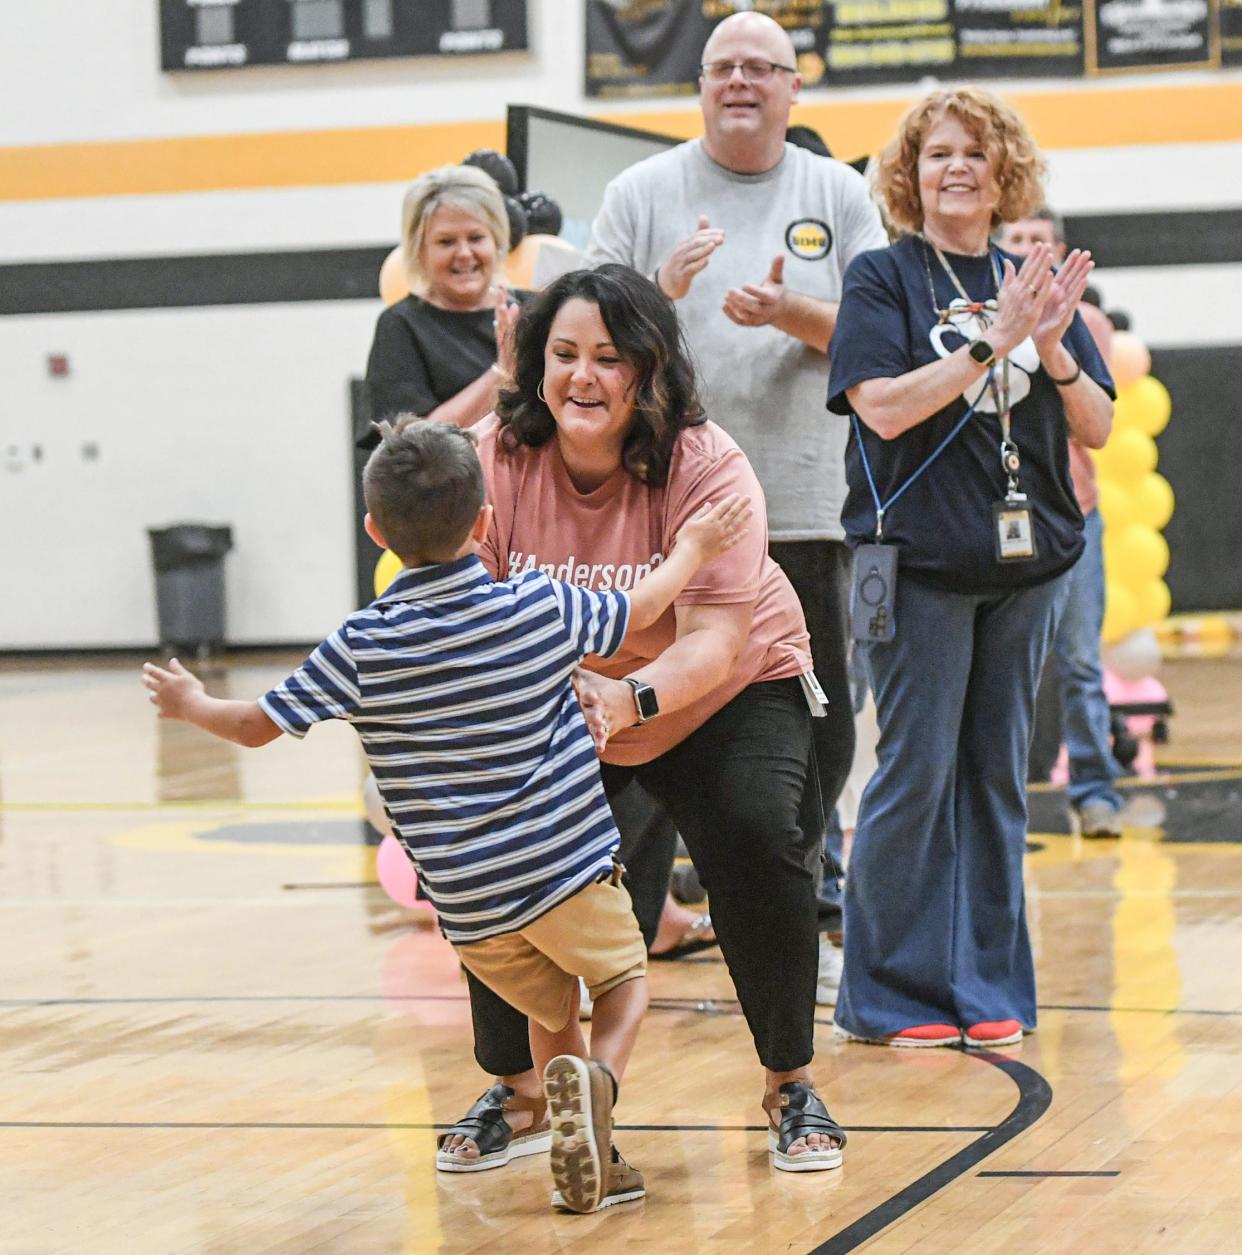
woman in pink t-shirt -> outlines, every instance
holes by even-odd
[[[752,498],[754,523],[741,544],[706,565],[664,618],[608,660],[589,659],[578,689],[590,723],[609,734],[600,769],[610,799],[636,780],[673,818],[711,895],[713,921],[765,1074],[763,1105],[770,1115],[774,1164],[792,1171],[838,1167],[845,1137],[816,1094],[810,1076],[818,951],[814,875],[823,827],[811,749],[811,706],[816,702],[805,623],[794,590],[768,554],[762,491],[745,455],[725,432],[704,418],[673,306],[652,283],[623,265],[562,275],[525,308],[518,324],[513,387],[503,390],[497,412],[475,427],[495,514],[481,557],[498,579],[533,569],[594,589],[628,588],[668,553],[677,530],[702,504],[734,491]],[[477,1060],[520,1095],[537,1095],[523,1017],[474,980],[470,982]],[[479,1151],[470,1140],[451,1141],[463,1168]],[[643,863],[645,851],[628,848],[623,833],[622,860]],[[667,884],[667,860],[653,882]]]

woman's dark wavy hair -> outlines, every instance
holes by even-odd
[[[515,368],[512,386],[501,390],[496,412],[501,421],[500,446],[507,452],[544,445],[557,430],[551,411],[536,393],[544,374],[545,352],[552,323],[561,307],[571,299],[581,299],[595,304],[621,358],[636,370],[634,422],[623,446],[622,465],[649,487],[665,485],[672,453],[681,430],[704,422],[704,413],[698,399],[693,365],[672,303],[654,283],[629,267],[611,263],[594,270],[577,270],[560,276],[524,305],[516,327]]]

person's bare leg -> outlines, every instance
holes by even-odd
[[[685,907],[668,893],[663,907],[656,935],[650,948],[651,954],[661,954],[673,949],[681,943],[687,931],[703,912]]]
[[[591,1028],[591,1057],[608,1067],[619,1086],[624,1075],[649,999],[647,980],[644,976],[625,981],[595,999]]]
[[[511,1088],[521,1097],[537,1099],[543,1097],[542,1073],[533,1068],[522,1073],[495,1077],[493,1083],[501,1083]],[[442,1151],[467,1161],[479,1158],[480,1150],[473,1140],[459,1134],[445,1140]],[[515,1111],[505,1110],[504,1119],[515,1133],[522,1133],[531,1127],[534,1117],[532,1112],[524,1110]]]
[[[585,1058],[587,1049],[578,1018],[580,985],[575,981],[568,1021],[563,1028],[555,1032],[546,1029],[532,1017],[529,1022],[531,1053],[535,1065],[534,1074],[539,1078],[540,1092],[542,1094],[542,1078],[550,1060],[563,1053]]]
[[[780,1116],[779,1087],[785,1083],[797,1081],[810,1085],[815,1084],[808,1066],[790,1071],[776,1072],[765,1068],[765,1091],[763,1105],[770,1118],[775,1116],[778,1124]],[[813,1133],[792,1143],[786,1153],[795,1157],[808,1151],[829,1150],[838,1145],[838,1140],[825,1134]]]

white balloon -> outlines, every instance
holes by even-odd
[[[392,835],[392,827],[376,782],[373,774],[368,773],[362,788],[362,794],[367,820],[380,835],[385,837]]]
[[[1103,649],[1102,658],[1105,665],[1121,679],[1134,682],[1156,675],[1160,670],[1162,655],[1158,638],[1151,627],[1136,629]]]

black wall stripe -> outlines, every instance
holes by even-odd
[[[1242,263],[1242,209],[1213,210],[1145,212],[1122,214],[1067,216],[1065,220],[1066,237],[1071,246],[1091,251],[1098,267],[1106,268]]]
[[[378,298],[378,273],[392,244],[359,248],[25,263],[0,266],[0,314],[31,314],[301,302]]]
[[[1236,488],[1237,467],[1242,464],[1242,426],[1236,420],[1242,371],[1242,345],[1156,349],[1152,354],[1152,372],[1169,390],[1173,405],[1171,421],[1158,438],[1159,472],[1168,479],[1177,498],[1174,514],[1163,532],[1172,552],[1167,577],[1175,611],[1229,610],[1242,605],[1242,565],[1233,556],[1237,538],[1242,535],[1242,497]]]
[[[8,315],[366,299],[378,296],[378,272],[391,244],[353,248],[37,262],[0,265],[0,315]],[[1242,209],[1070,216],[1066,221],[1067,235],[1074,246],[1090,249],[1101,268],[1242,263]]]

